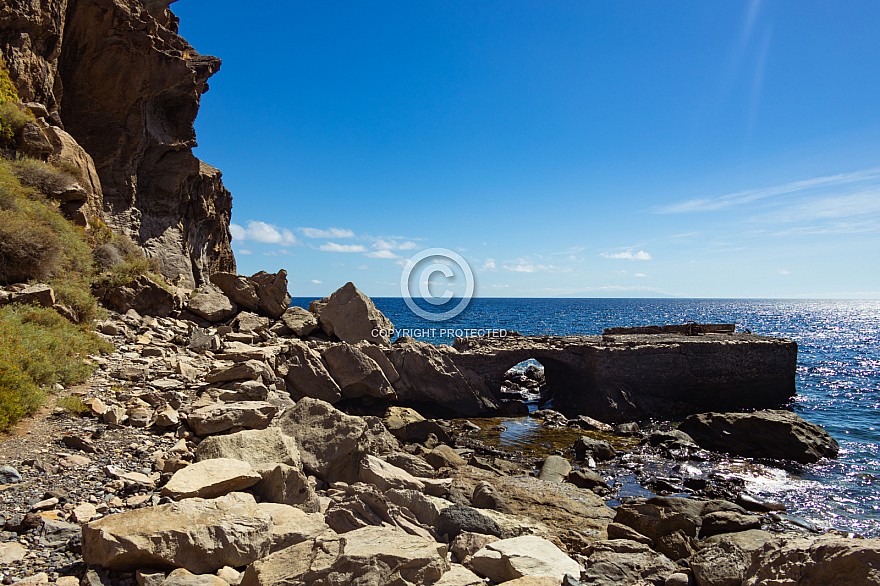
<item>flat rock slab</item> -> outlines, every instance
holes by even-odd
[[[195,497],[206,498],[210,499],[224,495],[230,492],[243,490],[252,486],[262,479],[261,475],[255,471],[249,463],[239,460],[227,458],[217,458],[198,462],[188,466],[176,472],[162,489],[162,494],[176,500]]]
[[[261,401],[243,401],[230,403],[217,403],[197,409],[186,418],[197,435],[203,436],[219,433],[236,427],[252,429],[257,428],[265,428],[278,412],[278,408],[270,403]]]
[[[537,536],[528,535],[510,539],[500,540],[489,544],[471,556],[468,566],[471,570],[496,582],[503,582],[527,576],[547,576],[561,580],[567,573],[579,578],[581,571],[580,565],[561,551],[558,547],[548,540]]]
[[[300,454],[294,439],[283,434],[279,428],[270,427],[265,429],[253,430],[244,430],[233,434],[208,437],[202,441],[196,449],[195,456],[196,462],[215,458],[230,458],[247,462],[253,466],[275,463],[281,463],[297,468],[301,468]]]
[[[232,493],[223,497],[208,500],[199,498],[185,499],[176,503],[136,509],[109,516],[82,526],[83,558],[86,564],[98,564],[108,569],[131,570],[148,567],[183,567],[196,574],[215,572],[224,566],[237,567],[247,565],[269,553],[272,517],[258,506],[251,495],[244,493]]]

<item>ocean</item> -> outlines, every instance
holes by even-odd
[[[653,325],[689,322],[736,323],[738,331],[749,329],[752,333],[790,338],[798,342],[797,397],[791,408],[803,418],[824,427],[841,445],[839,459],[806,466],[789,466],[784,469],[762,466],[745,476],[749,490],[786,503],[790,512],[825,528],[829,527],[880,538],[880,300],[596,299],[565,299],[475,298],[461,314],[446,322],[431,322],[413,314],[401,298],[373,298],[375,305],[395,324],[395,329],[435,344],[452,343],[456,335],[470,331],[507,330],[529,335],[601,334],[605,327]],[[292,304],[308,308],[309,299],[294,299]]]

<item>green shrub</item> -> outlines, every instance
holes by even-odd
[[[82,183],[85,178],[83,174],[83,170],[75,164],[67,160],[61,159],[52,160],[50,164],[63,173],[64,173],[71,177],[78,182]]]
[[[73,312],[77,324],[85,324],[103,316],[106,312],[98,307],[97,299],[91,293],[91,282],[81,275],[69,274],[63,278],[52,279],[49,284],[53,289],[57,303],[64,305]]]
[[[33,220],[23,213],[5,210],[0,212],[0,283],[12,283],[33,280],[44,281],[57,272],[61,264],[62,246],[59,239],[49,226]]]
[[[50,164],[38,160],[25,158],[14,162],[14,172],[23,185],[34,188],[38,193],[48,198],[65,191],[71,187],[76,180],[74,176],[67,172],[61,170]]]
[[[59,398],[56,402],[56,406],[61,408],[70,413],[77,415],[84,415],[90,412],[90,408],[84,402],[81,397],[72,395]]]
[[[82,359],[88,354],[113,351],[113,346],[83,326],[76,326],[65,319],[52,309],[14,304],[0,308],[0,429],[7,428],[21,417],[34,411],[41,403],[45,387],[57,383],[68,385],[84,382],[94,368]]]

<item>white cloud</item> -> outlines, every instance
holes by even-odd
[[[784,269],[779,269],[778,272],[781,275],[789,275],[792,273],[788,270]]]
[[[373,243],[372,247],[381,250],[410,250],[418,248],[418,245],[412,241],[408,241],[400,242],[395,240],[379,239]],[[386,259],[390,257],[382,257]]]
[[[237,254],[244,255],[251,255],[254,253],[250,250],[246,249],[239,249],[237,252]]]
[[[322,284],[322,282],[321,280],[313,279],[312,278],[311,283],[316,284]]]
[[[642,250],[635,252],[631,250],[619,252],[603,252],[600,256],[611,259],[617,259],[634,260],[647,261],[652,259],[650,254]]]
[[[354,245],[340,244],[332,242],[328,242],[319,246],[320,250],[328,252],[357,253],[362,253],[367,251],[363,245]]]
[[[367,270],[370,268],[366,265],[362,265],[358,267],[358,270]]]
[[[554,272],[571,272],[571,269],[566,267],[559,267],[551,264],[547,265],[541,264],[536,264],[521,258],[515,263],[507,263],[502,266],[507,271],[523,273]]]
[[[481,268],[478,269],[479,272],[492,271],[496,271],[497,269],[495,260],[491,258],[487,258],[483,264]]]
[[[376,251],[368,252],[364,255],[370,258],[389,259],[396,259],[400,257],[389,250],[385,249]]]
[[[307,238],[353,238],[355,235],[353,231],[349,229],[335,228],[322,229],[306,227],[301,227],[297,229]]]
[[[289,245],[294,245],[299,243],[291,231],[260,221],[248,220],[245,227],[230,222],[230,232],[233,238],[241,241],[245,241],[249,240],[263,243]]]
[[[634,276],[636,277],[643,278],[647,277],[647,275],[642,273],[635,273]]]

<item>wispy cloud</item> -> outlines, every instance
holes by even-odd
[[[251,250],[247,249],[240,249],[236,251],[236,253],[242,255],[252,255],[253,253]]]
[[[497,271],[497,266],[495,260],[492,258],[487,258],[483,263],[481,267],[477,269],[479,273],[480,272],[493,271]]]
[[[849,185],[880,178],[880,169],[871,169],[861,171],[809,179],[768,187],[741,191],[719,196],[711,196],[686,200],[664,206],[659,206],[652,209],[653,213],[666,214],[720,211],[773,197],[813,191],[821,188],[825,189],[835,187]]]
[[[322,282],[321,280],[313,279],[312,278],[311,283],[316,284],[322,284]]]
[[[355,233],[351,229],[334,228],[322,229],[307,227],[301,227],[297,229],[307,238],[351,238],[355,237]]]
[[[356,253],[361,253],[366,252],[366,248],[362,245],[356,244],[358,245],[341,244],[332,242],[328,242],[319,246],[319,250],[327,252]]]
[[[561,267],[550,264],[538,264],[531,262],[526,259],[519,259],[515,262],[509,262],[503,265],[504,269],[511,272],[526,273],[553,272],[570,272],[572,269],[565,267]]]
[[[614,259],[630,260],[647,261],[652,259],[652,257],[648,252],[641,250],[634,252],[630,249],[625,251],[615,252],[604,252],[599,255],[605,258]]]
[[[233,238],[242,241],[254,241],[264,243],[288,245],[296,245],[298,242],[292,231],[270,224],[260,221],[250,220],[246,222],[246,227],[230,222],[230,232]]]
[[[386,239],[378,239],[373,243],[372,247],[378,250],[413,250],[419,247],[415,242],[410,240],[406,241],[401,241]],[[385,259],[389,257],[381,257]]]
[[[375,251],[368,252],[364,255],[370,258],[385,259],[395,259],[400,258],[400,256],[387,249],[382,249]]]

